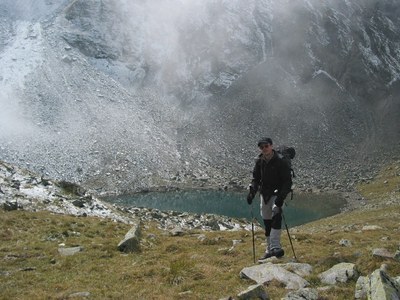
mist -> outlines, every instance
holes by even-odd
[[[298,169],[303,178],[323,178],[333,173],[346,175],[347,170],[334,170],[319,166],[336,159],[339,150],[334,147],[340,139],[348,151],[343,159],[352,157],[352,150],[364,160],[366,156],[356,151],[385,133],[385,140],[395,140],[400,131],[396,118],[397,102],[392,95],[400,76],[398,45],[398,21],[391,13],[397,5],[392,1],[295,1],[171,1],[44,1],[5,1],[1,3],[0,74],[0,123],[1,159],[27,165],[49,176],[79,182],[98,191],[113,191],[120,193],[159,185],[208,183],[222,186],[229,182],[245,185],[257,149],[254,145],[260,136],[271,136],[277,144],[289,144],[298,148],[299,158]],[[377,119],[376,109],[382,110],[392,107],[384,123]],[[311,158],[315,167],[310,171],[306,163]]]
[[[184,102],[210,97],[214,93],[206,90],[210,85],[214,85],[216,89],[226,90],[239,76],[261,61],[265,55],[263,51],[263,34],[257,30],[257,26],[251,18],[256,5],[255,1],[246,2],[238,1],[225,2],[221,1],[149,1],[145,2],[119,1],[114,1],[114,7],[123,20],[124,27],[119,36],[114,40],[122,39],[125,47],[121,60],[128,60],[138,73],[150,76],[152,80],[164,93],[176,95]],[[238,18],[241,22],[235,24]],[[254,50],[253,45],[258,45]]]

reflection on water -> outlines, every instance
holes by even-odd
[[[170,210],[182,212],[201,213],[208,213],[228,216],[238,218],[246,218],[251,220],[252,212],[262,225],[261,217],[259,217],[259,197],[254,198],[253,205],[248,205],[246,201],[247,193],[205,190],[191,190],[189,191],[163,192],[155,192],[131,195],[113,197],[109,197],[103,200],[122,206],[155,208],[166,211]],[[285,218],[288,226],[294,226],[299,225],[339,213],[341,208],[345,206],[345,200],[337,195],[323,194],[295,194],[292,200],[288,199],[284,208]]]

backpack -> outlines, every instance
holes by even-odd
[[[294,178],[296,177],[294,171],[292,167],[292,159],[295,157],[296,153],[294,147],[290,147],[282,145],[282,146],[275,147],[275,151],[278,153],[279,157],[287,163],[289,167],[291,172],[292,178]]]
[[[283,145],[274,148],[280,158],[287,163],[290,169],[291,174],[292,178],[295,178],[296,177],[294,171],[292,167],[292,160],[295,156],[296,152],[294,148],[294,147],[283,146]],[[291,194],[291,200],[293,200],[293,190],[292,188],[290,192]]]

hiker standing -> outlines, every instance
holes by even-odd
[[[253,178],[250,187],[250,191],[247,197],[248,204],[251,205],[258,190],[260,193],[260,212],[265,226],[266,248],[264,255],[259,260],[263,260],[273,256],[280,257],[284,256],[284,251],[281,246],[282,206],[287,195],[291,190],[292,181],[290,167],[276,152],[273,148],[273,143],[271,138],[263,138],[258,142],[258,146],[261,152],[256,161],[253,171]]]

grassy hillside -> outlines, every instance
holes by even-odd
[[[239,278],[240,269],[253,264],[251,232],[211,232],[191,231],[182,236],[172,236],[156,227],[155,223],[144,224],[142,252],[137,254],[123,254],[117,250],[117,245],[129,229],[129,225],[98,218],[57,215],[46,212],[6,211],[0,210],[0,299],[64,299],[71,296],[94,299],[219,299],[223,297],[235,296],[254,282]],[[362,276],[369,274],[384,263],[388,265],[388,273],[392,276],[400,276],[400,264],[394,260],[372,257],[372,249],[383,247],[394,253],[399,247],[400,219],[399,164],[384,168],[374,182],[359,185],[359,190],[367,199],[366,207],[352,212],[348,212],[291,229],[293,243],[299,262],[312,264],[314,273],[306,278],[314,288],[322,287],[317,275],[339,262],[355,262]],[[353,299],[355,281],[319,291],[320,299]],[[274,282],[266,287],[271,299],[279,299],[287,293],[283,286]],[[57,252],[61,243],[66,247],[81,246],[84,250],[72,256],[62,256]],[[282,238],[287,254],[280,262],[288,262],[292,257],[292,252],[285,231]],[[259,230],[256,234],[257,257],[263,252],[263,232]],[[372,230],[362,230],[365,225],[378,225],[382,229]],[[346,248],[338,243],[343,239],[349,240],[352,245]],[[242,241],[230,251],[234,240]]]

